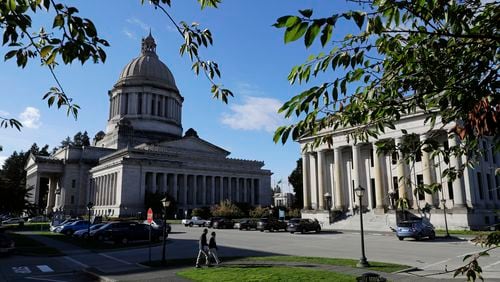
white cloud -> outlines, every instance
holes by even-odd
[[[8,157],[6,156],[1,156],[0,154],[0,169],[2,167],[5,161]]]
[[[145,23],[137,18],[133,17],[126,20],[128,23],[133,24],[140,27],[142,29],[147,32],[149,32],[150,28],[150,26]]]
[[[245,96],[243,104],[232,104],[230,107],[231,113],[226,113],[222,114],[221,122],[224,124],[229,126],[234,129],[249,130],[264,130],[268,132],[273,132],[279,126],[287,123],[285,119],[277,113],[278,109],[282,106],[282,102],[276,99],[272,98]]]
[[[41,124],[40,120],[41,114],[40,116],[40,112],[37,108],[31,107],[26,107],[24,111],[19,115],[19,119],[23,126],[27,128],[35,128],[33,129],[39,128]]]
[[[134,32],[132,32],[126,29],[123,29],[123,33],[130,39],[136,40],[137,38]]]
[[[6,117],[10,115],[10,113],[2,110],[0,110],[0,116],[2,117]]]

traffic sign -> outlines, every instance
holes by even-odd
[[[147,212],[147,221],[150,225],[152,223],[153,219],[153,212],[151,208],[149,208]]]

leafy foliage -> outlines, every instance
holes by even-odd
[[[253,218],[258,218],[265,217],[269,216],[269,208],[267,207],[262,207],[259,205],[249,212],[249,216]]]
[[[295,194],[293,206],[297,208],[303,208],[303,186],[302,165],[302,158],[301,158],[297,160],[296,167],[291,173],[288,178],[288,181],[292,186]]]
[[[243,217],[243,213],[238,206],[233,203],[229,200],[224,200],[226,201],[222,201],[219,205],[214,206],[211,208],[211,212],[213,216],[217,216],[231,218],[239,218]]]
[[[202,218],[206,219],[210,217],[211,217],[211,212],[209,208],[207,207],[203,207],[201,208],[194,208],[192,211],[191,215],[194,216],[198,216]]]

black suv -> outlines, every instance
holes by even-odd
[[[228,229],[232,229],[234,225],[234,222],[230,219],[222,218],[218,218],[218,219],[213,221],[212,226],[212,228],[217,229],[222,229],[226,228]]]
[[[303,233],[311,231],[316,231],[314,232],[319,233],[321,231],[321,227],[318,221],[317,220],[305,219],[297,218],[293,218],[289,220],[287,227],[287,231],[288,231],[293,234],[293,233],[298,232]]]
[[[256,229],[257,225],[257,223],[255,220],[251,219],[243,219],[236,223],[235,222],[234,228],[241,230],[245,230]]]
[[[128,242],[136,240],[149,240],[149,232],[150,226],[145,224],[141,224],[133,222],[112,222],[107,224],[99,229],[98,229],[93,235],[91,231],[91,236],[99,240],[106,241],[113,241],[117,243],[127,244]],[[161,236],[161,231],[157,229],[151,228],[151,237],[152,241],[158,241]]]
[[[257,226],[256,229],[261,231],[262,232],[266,230],[273,231],[277,231],[282,230],[286,231],[287,226],[286,222],[278,220],[274,218],[262,218],[257,222]]]

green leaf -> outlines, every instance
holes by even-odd
[[[63,27],[64,23],[64,18],[62,14],[58,14],[54,17],[53,28],[58,27]]]
[[[321,43],[323,47],[330,41],[333,29],[333,26],[329,24],[326,24],[323,29],[322,32],[322,34],[320,38]]]
[[[320,25],[316,22],[314,22],[306,31],[304,39],[306,47],[307,47],[311,46],[320,30]]]
[[[13,50],[11,51],[10,51],[7,53],[6,54],[4,57],[4,59],[5,61],[11,58],[16,55],[17,51],[18,50]]]
[[[307,9],[303,10],[299,10],[299,13],[304,16],[304,17],[309,18],[312,16],[313,12],[313,10],[311,9]]]
[[[304,22],[302,22],[302,23],[294,25],[293,27],[290,27],[285,31],[284,42],[287,43],[295,41],[304,35],[304,34],[307,30],[308,24]]]
[[[362,12],[357,11],[352,14],[354,20],[358,27],[361,29],[362,25],[363,26],[365,18],[365,14]]]
[[[40,56],[44,58],[48,55],[48,54],[53,48],[53,46],[49,45],[42,47],[40,51]]]

